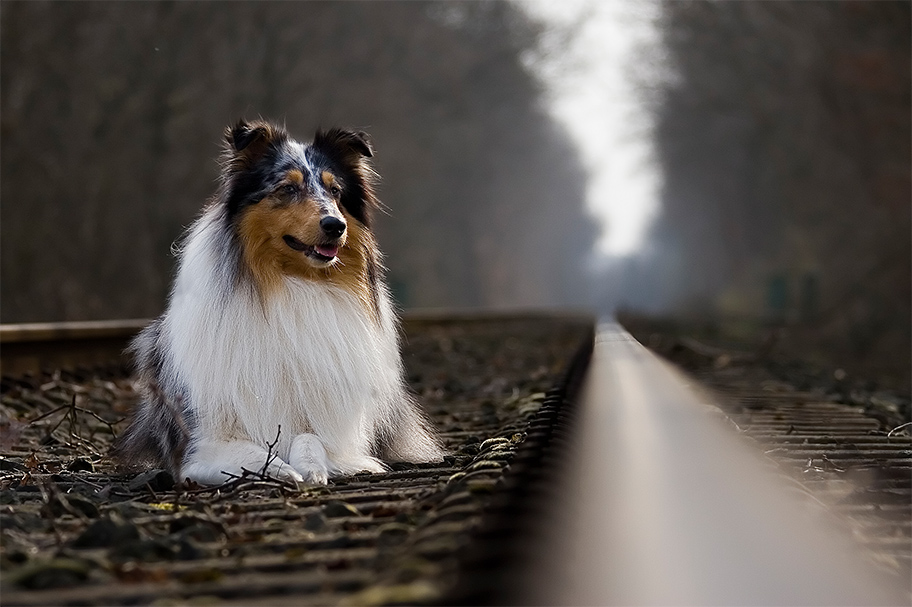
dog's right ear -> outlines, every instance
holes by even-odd
[[[249,123],[242,119],[232,127],[228,127],[225,132],[225,139],[229,147],[229,152],[236,157],[243,158],[249,161],[254,161],[260,158],[271,146],[275,146],[287,139],[287,133],[282,129],[264,121],[254,121]]]

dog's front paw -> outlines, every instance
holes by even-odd
[[[306,482],[306,479],[291,466],[278,458],[275,458],[266,469],[265,474],[270,477],[295,483],[302,482]]]
[[[241,476],[247,471],[255,473],[262,472],[272,477],[293,482],[304,482],[305,478],[286,462],[272,455],[265,449],[248,441],[203,441],[196,445],[186,459],[182,468],[182,476],[203,485],[217,485]]]
[[[288,462],[300,475],[304,482],[321,485],[327,484],[330,471],[330,463],[323,444],[317,436],[312,434],[302,434],[295,437],[290,448]]]

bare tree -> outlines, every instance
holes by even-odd
[[[261,116],[286,123],[291,132],[305,139],[319,126],[339,125],[366,128],[375,140],[382,198],[392,211],[378,226],[394,289],[405,306],[551,305],[580,301],[586,286],[581,258],[596,236],[584,212],[583,182],[574,149],[538,105],[539,87],[518,61],[523,48],[535,43],[536,30],[509,3],[361,2],[249,2],[213,3],[3,2],[0,6],[0,82],[2,242],[2,316],[3,322],[157,315],[166,297],[173,261],[169,250],[214,188],[219,141],[224,126],[242,116]]]
[[[664,38],[677,75],[660,94],[657,113],[659,155],[665,177],[663,214],[653,235],[662,253],[653,261],[677,265],[675,292],[678,302],[700,302],[702,309],[758,316],[793,323],[796,348],[816,349],[837,361],[852,360],[908,378],[910,347],[910,284],[912,256],[910,241],[910,49],[910,4],[906,2],[667,2],[664,6]]]

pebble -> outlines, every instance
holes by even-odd
[[[140,536],[138,528],[132,523],[117,521],[112,518],[101,518],[90,524],[70,545],[75,548],[99,548],[115,546],[124,542],[138,540]]]
[[[67,465],[66,469],[69,471],[74,472],[84,471],[89,472],[94,472],[95,468],[93,464],[88,460],[84,458],[75,458],[71,463]]]
[[[327,516],[320,512],[314,512],[306,516],[303,521],[303,527],[309,531],[317,532],[325,530],[328,526]]]
[[[24,466],[14,461],[4,458],[0,458],[0,471],[27,472],[28,469]]]
[[[172,544],[159,538],[145,540],[140,539],[119,543],[110,551],[109,558],[115,562],[126,562],[131,561],[146,562],[165,561],[174,560],[178,552]]]
[[[338,500],[330,500],[323,507],[323,512],[325,516],[329,518],[350,517],[358,517],[362,516],[361,512],[354,506],[346,502]]]
[[[65,514],[80,514],[88,518],[98,518],[100,513],[97,505],[89,499],[77,493],[65,494],[52,494],[43,508],[42,513],[47,517],[51,518],[61,516]]]
[[[340,603],[344,606],[359,606],[429,604],[440,598],[440,590],[434,585],[426,581],[418,581],[410,584],[382,585],[370,587],[347,598]]]
[[[138,475],[129,482],[128,487],[130,491],[141,491],[146,488],[150,489],[154,492],[160,492],[169,491],[174,488],[175,482],[172,475],[167,471],[160,469],[153,469]]]
[[[88,579],[91,566],[89,562],[81,560],[65,558],[55,558],[55,559],[35,561],[24,566],[13,573],[10,581],[17,586],[34,590],[56,588],[71,586],[83,583]]]
[[[397,546],[405,541],[409,536],[414,527],[397,523],[387,523],[379,527],[378,532],[377,546],[380,550],[387,548]]]

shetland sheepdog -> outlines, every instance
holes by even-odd
[[[372,216],[381,205],[376,197],[371,145],[366,133],[335,129],[317,132],[311,144],[299,143],[282,128],[263,121],[241,122],[226,130],[221,179],[217,192],[188,231],[179,250],[179,267],[166,311],[139,334],[130,348],[135,356],[142,399],[128,428],[115,444],[114,454],[127,464],[154,463],[169,468],[177,480],[216,485],[249,470],[292,481],[325,484],[330,477],[364,471],[381,472],[389,461],[428,462],[441,460],[445,454],[436,435],[405,386],[398,340],[398,323],[383,276],[381,255],[371,230]]]

